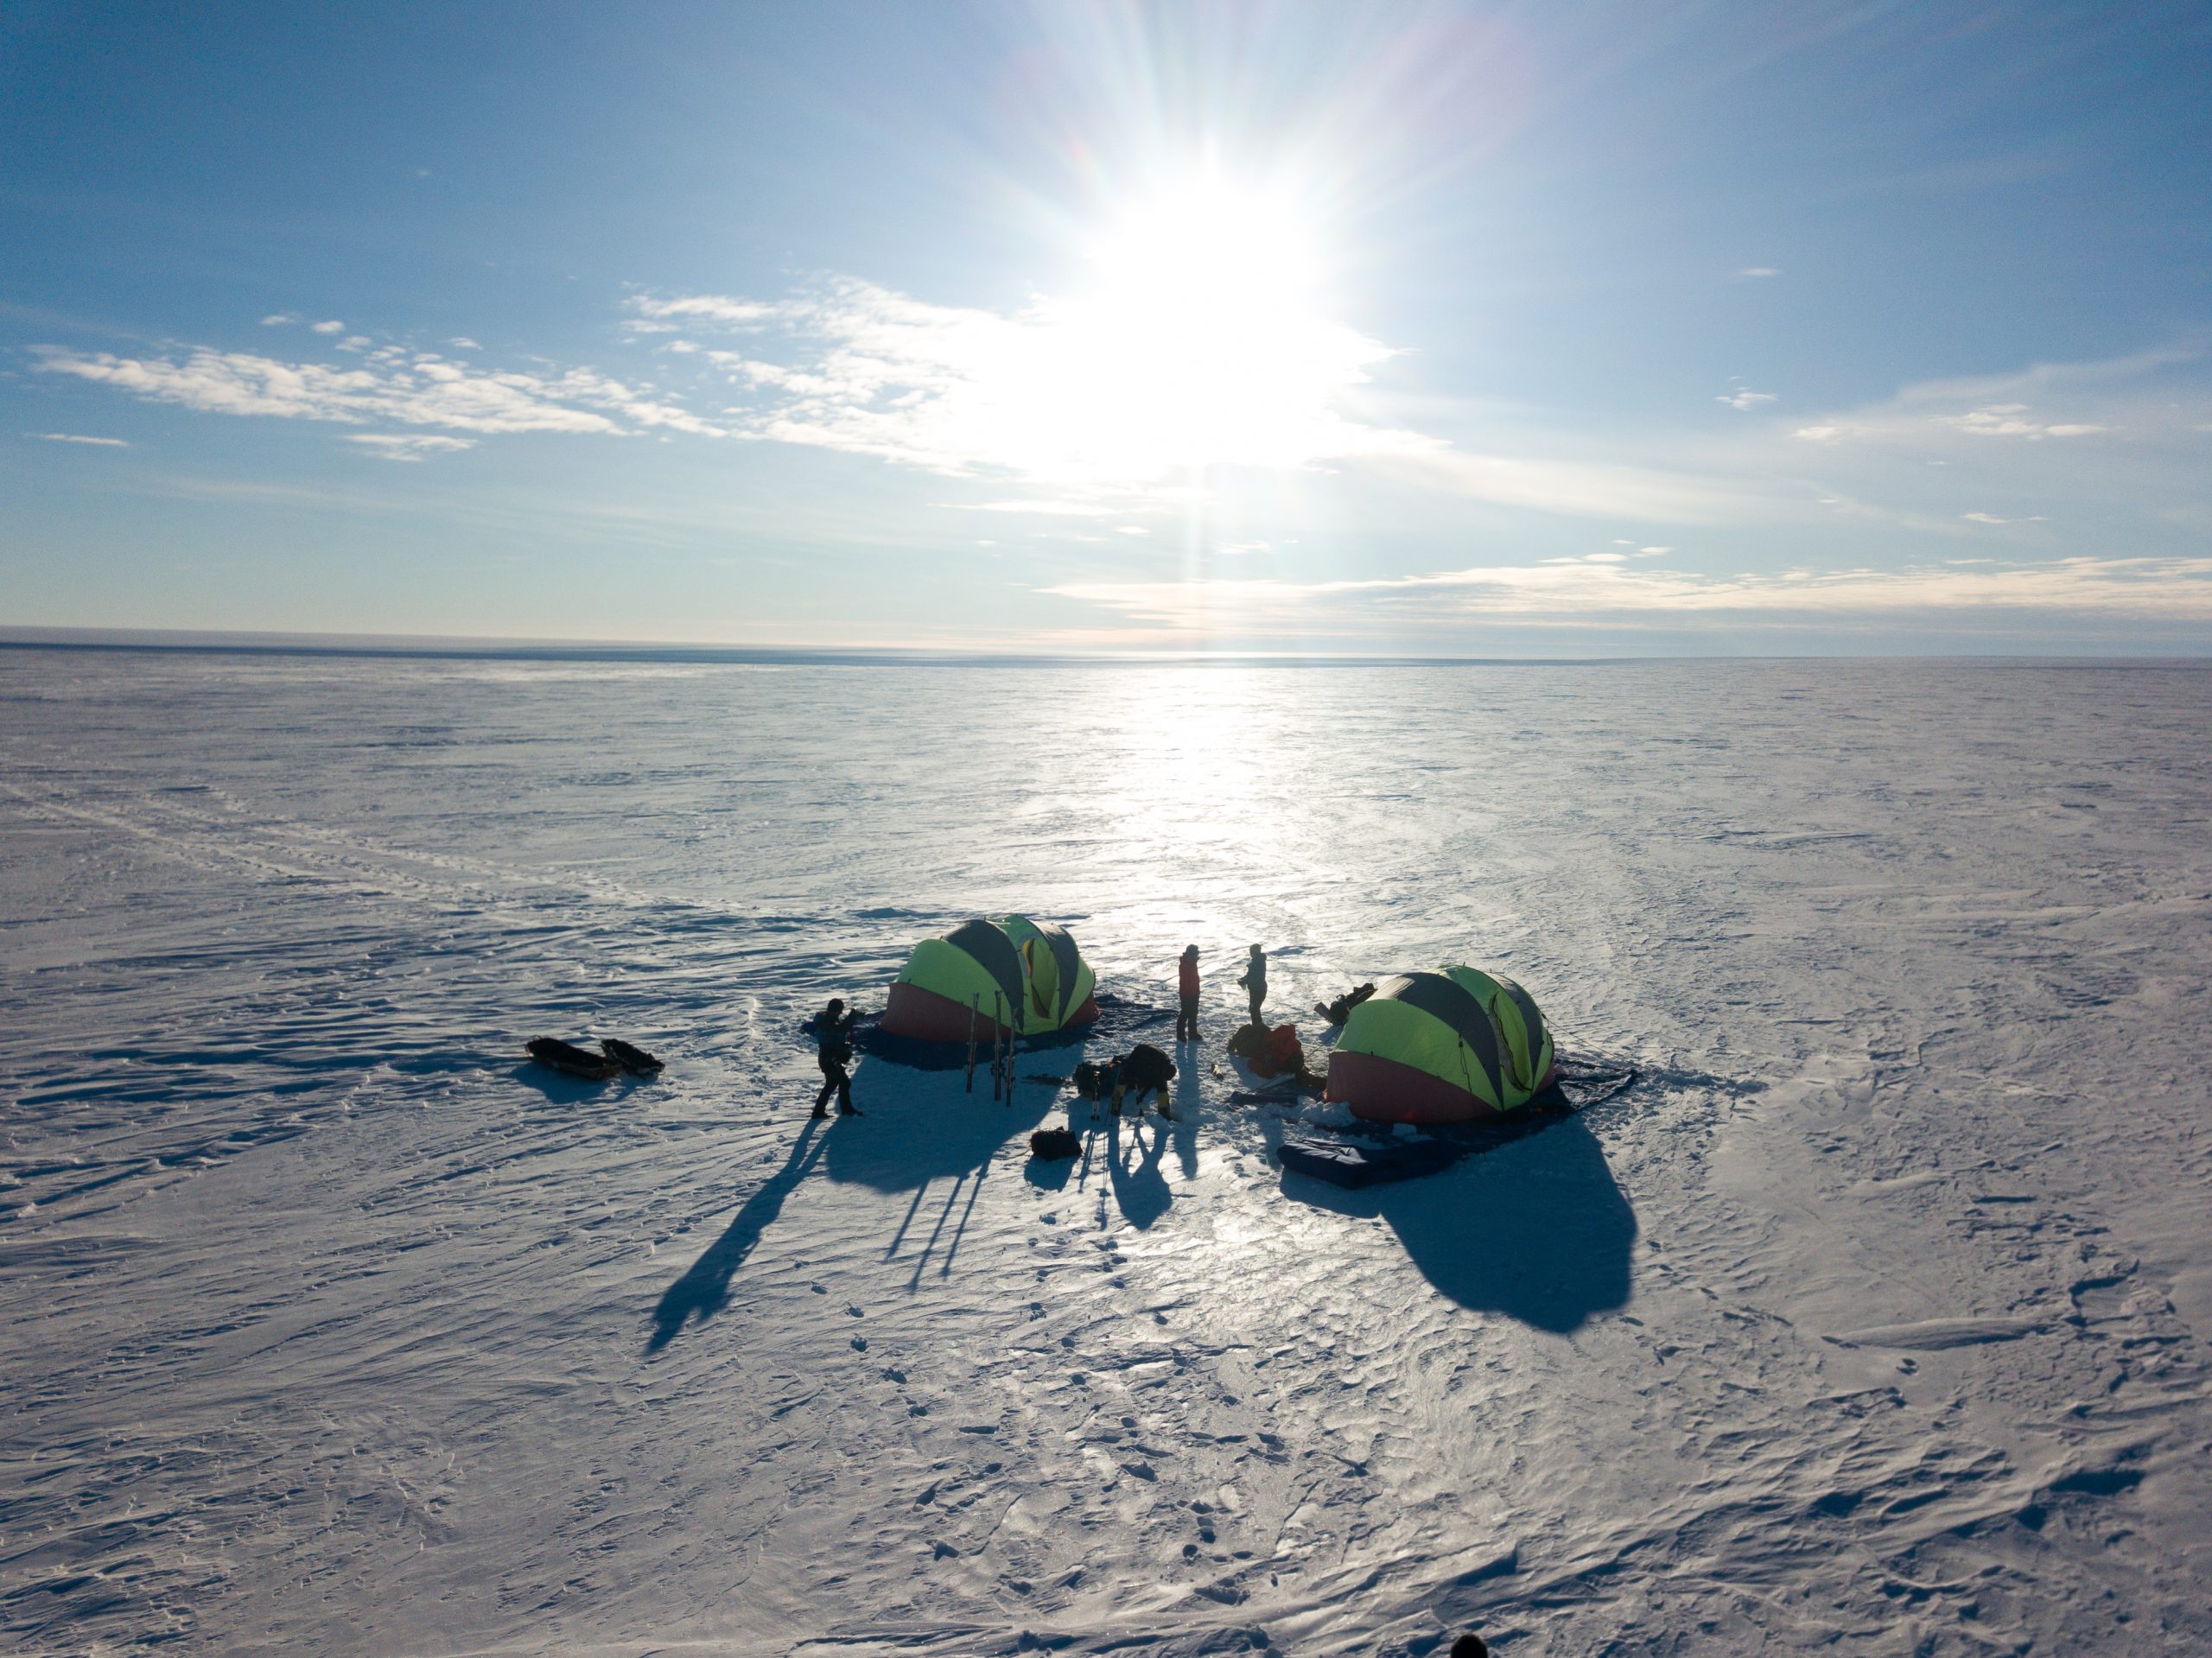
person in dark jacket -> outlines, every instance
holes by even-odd
[[[1267,994],[1267,959],[1262,945],[1255,943],[1250,948],[1248,969],[1236,982],[1247,990],[1249,1001],[1250,1023],[1255,1026],[1262,1024],[1262,1010]]]
[[[849,1036],[858,1017],[857,1011],[847,1013],[842,999],[832,999],[817,1021],[817,1061],[824,1080],[813,1107],[812,1115],[819,1119],[828,1116],[827,1104],[834,1094],[842,1115],[860,1115],[851,1100],[850,1080],[847,1069],[854,1056]]]
[[[1179,962],[1179,1008],[1175,1032],[1175,1041],[1198,1040],[1198,1017],[1199,987],[1198,967],[1199,956],[1197,945],[1187,945]]]

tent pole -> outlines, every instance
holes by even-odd
[[[976,1055],[979,1013],[980,993],[976,993],[971,998],[971,1015],[968,1036],[965,1090],[972,1095]]]

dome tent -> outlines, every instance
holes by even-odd
[[[1094,975],[1067,931],[1053,924],[1007,916],[972,920],[944,937],[918,944],[892,988],[880,1027],[889,1035],[926,1041],[966,1043],[971,1032],[988,1042],[1003,1027],[1014,1035],[1038,1035],[1090,1023],[1097,1018]]]
[[[1430,1124],[1505,1115],[1525,1108],[1554,1082],[1553,1039],[1533,999],[1511,980],[1452,964],[1435,972],[1418,972],[1395,976],[1351,1012],[1332,1057],[1325,1098],[1348,1104],[1355,1115],[1371,1121]]]

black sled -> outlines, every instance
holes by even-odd
[[[558,1039],[542,1037],[531,1040],[525,1047],[533,1061],[563,1074],[589,1081],[606,1081],[620,1074],[621,1067],[616,1061],[603,1055],[595,1054]]]
[[[601,1039],[599,1045],[607,1058],[626,1071],[645,1076],[656,1075],[664,1069],[664,1063],[652,1054],[620,1039]]]

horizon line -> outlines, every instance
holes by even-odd
[[[2212,654],[2105,656],[2051,652],[1811,651],[1745,652],[1662,651],[1521,656],[1182,650],[1020,651],[977,646],[894,646],[859,644],[803,647],[730,643],[575,639],[491,635],[362,634],[270,630],[151,629],[0,626],[0,650],[79,650],[178,653],[475,660],[668,663],[707,665],[918,666],[1144,665],[1310,667],[1527,666],[1578,667],[1687,662],[1891,661],[2132,666],[2212,666]]]

